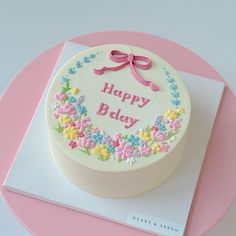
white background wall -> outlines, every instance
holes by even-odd
[[[115,30],[125,30],[146,32],[164,37],[176,42],[190,49],[201,56],[218,70],[228,84],[236,95],[236,25],[236,0],[185,0],[173,1],[167,0],[163,1],[153,0],[99,0],[95,1],[89,0],[66,0],[68,1],[44,0],[39,1],[31,0],[23,0],[19,1],[7,0],[8,1],[0,0],[0,95],[11,80],[20,68],[26,64],[34,57],[43,51],[64,40],[75,36],[96,31]],[[222,236],[220,235],[232,236],[236,236],[236,204],[235,202],[224,218],[206,235],[211,236]],[[19,225],[12,226],[13,219],[0,199],[0,235],[10,236],[19,235],[28,235],[22,231],[19,231]]]

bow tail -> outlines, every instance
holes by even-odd
[[[99,69],[93,69],[94,73],[98,75],[102,75],[105,71],[117,71],[123,68],[129,64],[129,62],[125,62],[122,64],[117,66],[111,67],[103,67]]]
[[[156,84],[151,81],[145,80],[137,73],[132,62],[130,62],[130,67],[131,73],[136,80],[137,81],[143,85],[146,86],[150,86],[151,90],[154,91],[158,91],[159,89],[159,88]]]

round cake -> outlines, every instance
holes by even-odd
[[[73,57],[61,68],[54,78],[49,88],[46,100],[45,109],[51,149],[54,158],[59,167],[70,181],[85,191],[98,196],[112,198],[128,197],[138,195],[151,190],[163,183],[177,168],[182,159],[186,140],[191,111],[191,106],[189,94],[183,82],[174,68],[159,56],[145,49],[129,45],[115,44],[102,45],[84,50]]]

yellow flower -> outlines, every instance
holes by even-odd
[[[72,89],[72,94],[74,95],[78,94],[79,90],[80,89],[76,87]]]
[[[77,137],[77,131],[75,127],[73,126],[68,126],[68,127],[64,129],[63,133],[65,138],[68,139],[75,140]]]
[[[104,144],[99,144],[95,146],[91,151],[92,154],[103,157],[105,160],[108,160],[110,155]]]
[[[165,115],[168,119],[173,120],[177,118],[178,116],[177,112],[176,112],[172,110],[168,110],[165,114]]]
[[[58,119],[61,123],[66,124],[70,122],[71,120],[69,116],[67,115],[60,115]]]
[[[149,132],[143,131],[142,130],[139,134],[139,137],[143,140],[147,142],[151,140],[151,136]]]
[[[186,110],[182,107],[181,107],[176,111],[179,113],[184,113],[185,111]]]
[[[153,143],[151,147],[153,152],[154,153],[162,151],[161,150],[160,145],[158,143],[154,143],[154,145]]]

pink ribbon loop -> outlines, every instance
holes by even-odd
[[[150,86],[151,90],[153,91],[157,91],[160,89],[159,88],[156,84],[151,81],[144,80],[136,71],[135,68],[136,67],[143,70],[147,70],[151,68],[152,64],[151,60],[147,57],[143,56],[138,56],[133,54],[129,54],[116,50],[112,50],[109,54],[109,58],[114,62],[119,63],[123,63],[119,65],[112,67],[103,67],[99,69],[94,69],[94,73],[98,75],[102,75],[105,71],[117,71],[122,69],[128,65],[129,65],[131,72],[131,73],[136,80],[140,83],[145,86]]]

